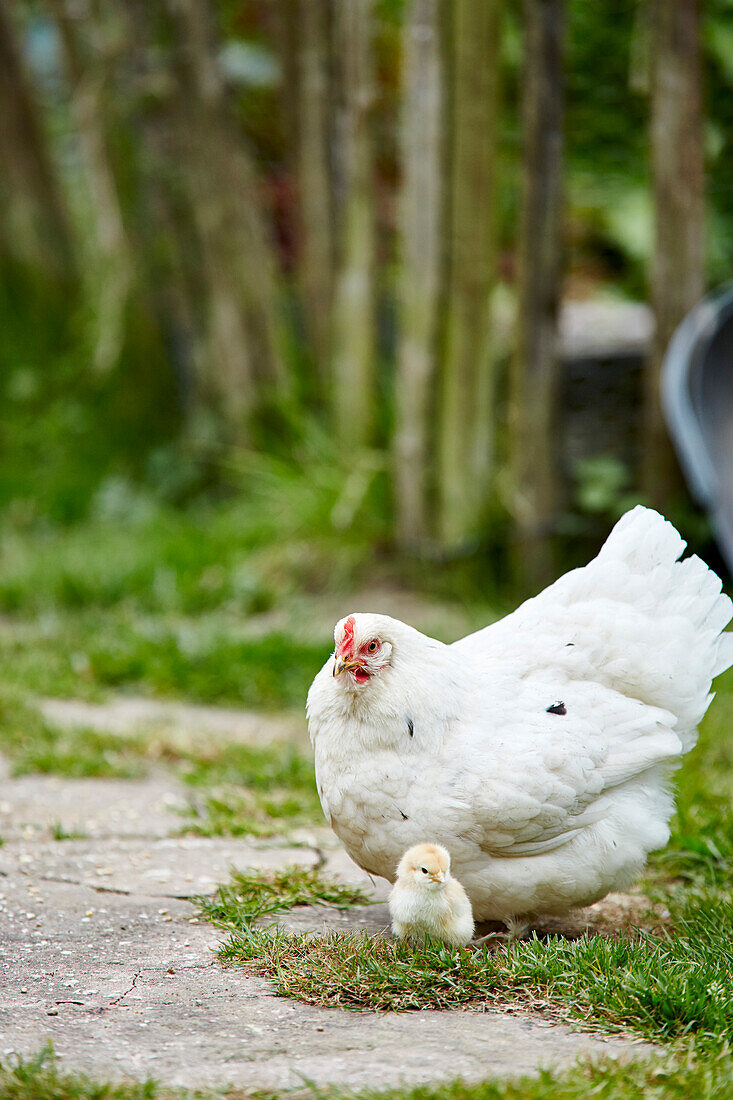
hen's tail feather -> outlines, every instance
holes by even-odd
[[[637,701],[669,713],[671,725],[686,752],[696,741],[696,728],[709,703],[712,679],[733,664],[733,633],[722,633],[733,615],[733,604],[723,592],[720,579],[697,556],[679,561],[686,544],[673,526],[655,511],[639,506],[630,511],[617,523],[597,557],[584,568],[574,569],[502,621],[457,643],[459,648],[481,651],[501,662],[509,652],[529,666],[555,670],[558,678],[592,680]]]
[[[597,561],[609,558],[622,558],[634,571],[644,572],[665,561],[677,561],[686,547],[685,542],[671,523],[655,510],[638,505],[625,514],[614,526],[599,554]]]
[[[601,563],[611,559],[622,560],[631,571],[649,579],[649,596],[663,604],[663,612],[683,615],[700,631],[720,635],[733,617],[733,602],[722,592],[722,580],[695,554],[683,561],[678,561],[687,545],[673,525],[657,512],[642,506],[637,506],[622,517],[614,527],[596,560]],[[718,659],[714,676],[726,669],[733,663],[733,635],[721,635],[717,640]]]
[[[620,567],[624,570],[626,583],[621,585],[617,597],[643,610],[657,623],[674,620],[680,625],[678,645],[664,648],[669,677],[682,691],[676,711],[680,720],[680,733],[688,748],[694,741],[694,728],[707,707],[711,680],[733,664],[733,634],[723,633],[733,614],[733,603],[722,591],[722,583],[716,574],[697,556],[679,561],[686,544],[672,524],[655,511],[639,506],[625,515],[614,528],[594,564],[614,571]],[[671,687],[669,696],[674,697],[676,691]]]

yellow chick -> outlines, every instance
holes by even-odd
[[[445,848],[437,844],[423,843],[409,849],[402,857],[397,868],[397,877],[388,899],[393,931],[397,938],[419,938],[429,935],[450,944],[466,945],[474,936],[474,923],[471,904],[465,891],[459,882],[450,876],[450,855]]]

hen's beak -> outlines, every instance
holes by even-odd
[[[336,657],[334,661],[333,672],[333,678],[338,677],[343,672],[349,669],[356,667],[358,663],[352,660],[344,659],[340,657]]]

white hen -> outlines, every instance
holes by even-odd
[[[336,649],[310,688],[307,708],[320,797],[326,817],[352,857],[363,869],[391,880],[403,851],[427,839],[446,846],[479,920],[530,917],[586,905],[628,884],[644,865],[648,852],[666,844],[673,805],[670,777],[696,739],[696,728],[709,705],[711,679],[733,663],[733,635],[721,635],[733,611],[716,575],[697,557],[678,562],[685,545],[675,529],[657,513],[638,506],[619,521],[596,559],[565,576],[503,620],[448,646],[383,615],[355,614],[340,621],[335,630]]]

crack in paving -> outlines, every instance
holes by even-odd
[[[196,893],[170,892],[162,890],[151,893],[142,889],[127,889],[120,887],[115,887],[89,881],[42,874],[34,874],[32,867],[25,867],[19,871],[20,875],[42,882],[56,883],[70,885],[86,889],[98,894],[109,894],[130,897],[134,896],[147,897],[152,900],[157,899],[177,900],[193,904],[200,895],[200,891]],[[299,847],[301,851],[309,852],[316,857],[312,869],[319,872],[328,862],[328,854],[318,847],[305,844]],[[0,871],[3,876],[8,873]]]
[[[141,892],[138,891],[132,891],[119,888],[96,885],[87,881],[81,881],[73,879],[52,876],[40,875],[33,875],[31,871],[26,870],[21,873],[29,877],[33,877],[36,881],[69,885],[88,889],[96,893],[106,893],[130,897]],[[172,897],[172,895],[156,895],[144,895],[152,898],[159,897]]]
[[[113,1000],[109,1002],[109,1007],[112,1007],[120,1003],[136,988],[138,978],[142,975],[144,968],[139,969],[132,978],[132,982],[129,988],[123,993]],[[75,1003],[84,1003],[82,1002],[72,1002]]]
[[[98,894],[108,894],[126,897],[145,897],[151,900],[162,899],[183,901],[193,904],[198,894],[175,894],[160,892],[150,894],[140,890],[127,890],[122,888],[110,887],[86,881],[45,875],[33,875],[32,871],[26,869],[18,872],[26,877],[32,877],[34,881],[70,885],[91,891]],[[3,876],[7,876],[8,872],[0,872]]]

